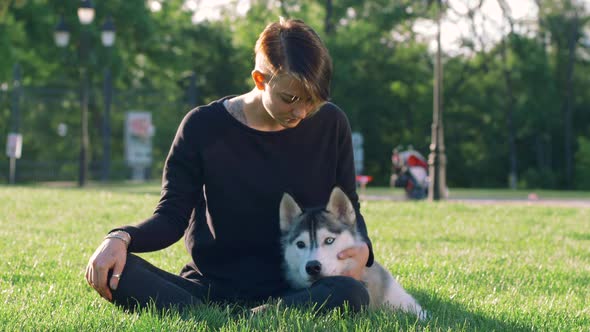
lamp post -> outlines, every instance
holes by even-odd
[[[89,136],[88,127],[88,105],[89,101],[88,80],[88,66],[87,62],[88,56],[88,31],[84,26],[91,24],[94,19],[95,13],[94,7],[91,0],[82,0],[80,6],[77,11],[79,21],[82,26],[82,33],[79,50],[82,64],[80,68],[81,82],[81,94],[80,98],[81,114],[81,130],[79,160],[79,169],[78,184],[81,188],[87,184],[88,165]],[[69,31],[62,16],[60,21],[56,27],[54,33],[55,44],[59,47],[65,47],[69,44],[70,35]],[[101,38],[102,42],[105,47],[110,47],[114,44],[115,36],[115,30],[111,19],[109,17],[103,26]],[[103,135],[110,135],[110,127],[107,123],[103,125]],[[109,106],[105,106],[105,122],[109,122],[110,114]],[[110,146],[104,150],[110,152]],[[103,144],[107,139],[103,137]],[[110,81],[110,71],[108,79]],[[108,142],[110,145],[110,136]]]
[[[70,35],[69,30],[65,22],[63,15],[60,18],[60,20],[55,28],[54,33],[54,39],[55,43],[58,47],[63,48],[67,46],[69,42]]]
[[[430,149],[430,153],[428,158],[430,181],[429,185],[428,198],[429,201],[444,199],[446,195],[446,160],[444,142],[443,119],[442,86],[441,32],[442,0],[435,0],[437,3],[437,15],[436,19],[437,27],[437,48],[434,72],[433,89],[433,116],[432,131]]]
[[[104,101],[103,126],[102,128],[103,138],[103,154],[101,178],[102,181],[108,181],[110,176],[111,138],[110,115],[110,108],[112,100],[112,78],[110,68],[110,55],[108,63],[109,62],[105,68],[104,73],[104,91],[103,95]],[[115,27],[112,18],[108,17],[102,27],[101,38],[102,44],[106,47],[110,49],[113,45],[115,41]]]

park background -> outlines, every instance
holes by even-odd
[[[82,27],[76,14],[80,1],[0,0],[0,138],[13,131],[23,134],[22,157],[16,161],[16,186],[6,185],[9,161],[0,156],[0,329],[8,331],[214,331],[587,331],[590,324],[590,234],[587,225],[590,218],[590,89],[588,0],[442,0],[443,107],[448,182],[452,198],[440,202],[402,201],[402,191],[383,187],[389,181],[391,148],[411,145],[423,154],[428,154],[433,118],[433,80],[436,55],[436,1],[352,1],[159,0],[97,1],[95,22]],[[123,312],[98,296],[83,278],[87,261],[106,233],[118,225],[133,224],[147,217],[159,200],[158,177],[178,123],[191,108],[226,95],[249,91],[254,42],[260,30],[280,15],[303,19],[320,32],[334,58],[333,100],[348,114],[353,131],[364,135],[364,172],[375,177],[361,197],[362,210],[375,248],[375,257],[432,315],[425,323],[409,315],[380,310],[344,317],[337,312],[319,318],[309,311],[287,310],[277,306],[262,315],[252,316],[247,308],[206,304],[185,312]],[[150,183],[126,183],[132,173],[124,158],[125,113],[136,110],[150,111],[155,128]],[[73,188],[78,175],[83,91],[88,91],[90,186]],[[181,240],[165,250],[142,254],[149,262],[174,273],[188,260]],[[114,46],[102,46],[101,31],[109,15],[117,30]],[[53,37],[57,27],[70,30],[70,42],[66,48],[57,47]],[[104,173],[105,157],[110,157],[109,172]]]
[[[335,72],[331,99],[347,113],[353,130],[364,135],[364,173],[373,176],[373,185],[387,185],[391,170],[390,153],[395,146],[410,146],[428,155],[433,117],[433,81],[437,6],[430,1],[341,0],[307,1],[284,0],[218,1],[149,0],[95,1],[96,16],[92,24],[82,27],[77,16],[78,1],[3,0],[0,9],[0,133],[19,132],[23,137],[22,157],[17,161],[16,182],[75,181],[78,176],[81,123],[81,89],[88,86],[89,172],[90,180],[123,180],[131,176],[124,159],[124,113],[133,110],[151,111],[154,127],[152,164],[148,171],[149,178],[158,178],[178,123],[191,108],[230,94],[240,94],[252,88],[249,75],[253,65],[253,45],[263,27],[280,16],[303,19],[317,30],[333,55]],[[588,1],[564,0],[545,1],[457,0],[442,2],[443,119],[448,187],[578,189],[590,189],[590,29]],[[111,48],[101,45],[101,26],[110,17],[116,28],[116,42]],[[70,42],[64,49],[55,45],[54,32],[61,19],[70,32]],[[0,183],[8,181],[8,157],[0,165]],[[104,140],[105,107],[109,107],[109,147]],[[104,170],[105,157],[111,160],[107,174]],[[113,80],[106,83],[107,71]]]

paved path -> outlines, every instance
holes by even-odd
[[[499,204],[516,205],[539,206],[552,206],[567,207],[590,208],[590,200],[586,199],[538,199],[534,200],[524,199],[495,199],[479,198],[475,199],[471,198],[451,198],[447,201],[471,204],[479,204],[484,205]],[[401,201],[405,201],[404,196],[384,195],[361,195],[361,199],[370,200],[380,200]]]
[[[463,202],[473,204],[502,204],[517,205],[540,206],[548,206],[569,207],[590,208],[590,200],[572,199],[540,199],[536,200],[518,199],[455,199],[451,199],[451,201]]]

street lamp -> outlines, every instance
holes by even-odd
[[[93,4],[91,0],[82,0],[77,12],[79,20],[82,25],[88,25],[92,22],[94,18],[95,12]]]
[[[87,181],[88,167],[88,154],[89,144],[88,121],[88,109],[89,97],[88,86],[87,63],[87,31],[83,26],[79,49],[83,64],[80,69],[82,90],[81,91],[81,136],[79,160],[79,172],[78,183],[80,187],[85,186]],[[77,12],[80,24],[84,26],[91,24],[94,19],[95,13],[94,7],[91,0],[82,0]],[[68,46],[70,34],[62,16],[54,32],[54,37],[56,45],[62,48]],[[114,25],[110,16],[103,26],[101,37],[102,42],[105,47],[110,47],[114,44],[115,38],[115,32]],[[106,124],[109,120],[110,105],[105,105],[105,123],[103,126],[103,135],[110,134],[110,129],[108,124]],[[110,81],[110,71],[106,80]],[[104,149],[110,151],[110,146]],[[110,140],[105,138],[103,142]],[[105,126],[108,130],[104,130]]]
[[[105,67],[104,74],[104,91],[103,95],[104,101],[103,128],[102,127],[103,137],[103,154],[101,178],[102,181],[106,181],[109,179],[110,173],[111,137],[110,118],[110,107],[112,100],[112,78],[110,68],[110,63]],[[112,47],[115,41],[115,27],[112,19],[109,15],[102,26],[101,39],[103,46],[108,48]]]
[[[430,180],[428,194],[429,201],[444,199],[446,196],[446,160],[444,142],[443,117],[443,112],[442,93],[443,89],[441,51],[441,32],[442,0],[435,0],[437,3],[437,15],[436,19],[437,27],[437,48],[434,72],[433,91],[433,118],[430,151],[428,159]],[[429,4],[433,1],[429,0]]]
[[[82,35],[80,43],[80,52],[83,64],[81,67],[82,89],[81,100],[81,143],[79,161],[79,186],[81,187],[86,186],[88,170],[88,154],[89,144],[88,121],[88,110],[89,96],[88,85],[87,62],[87,38],[88,40],[87,31],[83,26],[82,31]],[[78,14],[79,22],[83,25],[88,25],[94,20],[94,9],[90,0],[82,0],[81,5],[78,9]]]
[[[106,47],[110,47],[114,44],[116,36],[116,32],[112,17],[107,17],[107,18],[102,26],[101,37],[102,44]]]
[[[54,39],[55,43],[58,47],[63,48],[67,46],[69,42],[70,34],[66,24],[65,23],[63,15],[62,15],[59,22],[55,28],[54,35]]]

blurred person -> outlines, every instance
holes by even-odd
[[[423,199],[427,197],[429,180],[428,173],[428,167],[427,160],[417,151],[410,145],[406,151],[400,151],[400,146],[393,149],[391,158],[392,166],[392,173],[390,179],[390,186],[404,188],[407,199]]]

